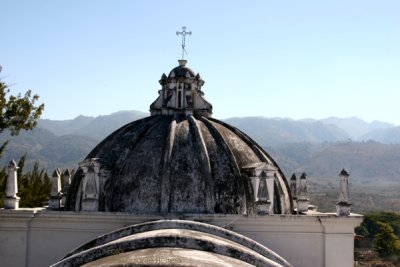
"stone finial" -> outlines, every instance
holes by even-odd
[[[290,187],[291,193],[293,200],[297,199],[297,178],[295,174],[293,173],[290,179]]]
[[[60,173],[61,173],[59,169],[57,169],[53,172],[51,180],[51,189],[49,203],[49,208],[52,209],[60,209],[61,205],[62,192],[61,191],[61,180]]]
[[[299,213],[307,211],[310,203],[308,195],[307,182],[307,177],[305,173],[303,173],[300,178],[299,185],[299,191],[297,197],[297,210]]]
[[[299,191],[298,197],[301,198],[308,198],[308,194],[307,181],[307,177],[305,173],[303,173],[300,178]]]
[[[292,198],[293,208],[295,211],[297,208],[297,178],[295,174],[293,173],[290,179],[290,190]]]
[[[84,176],[82,180],[82,203],[81,207],[82,211],[98,211],[98,205],[100,190],[100,175],[99,177],[100,169],[100,164],[97,159],[93,158],[80,163],[80,168],[82,169]]]
[[[257,202],[256,200],[257,214],[262,215],[273,214],[273,203],[271,198],[274,194],[274,177],[276,169],[268,165],[265,165],[259,176],[259,181],[257,193]]]
[[[339,200],[336,206],[337,210],[337,215],[340,216],[346,216],[350,215],[350,208],[351,204],[349,200],[349,192],[348,181],[349,173],[344,169],[343,168],[339,175],[340,184],[339,199]]]
[[[265,172],[263,171],[262,171],[260,176],[259,189],[258,187],[257,197],[259,201],[265,201],[269,200],[267,184],[267,176]]]
[[[11,160],[8,165],[8,169],[9,168],[19,169],[18,165],[16,164],[15,160]]]
[[[68,169],[66,169],[63,174],[62,177],[63,175],[62,193],[63,191],[61,202],[61,206],[64,207],[66,203],[67,194],[69,187],[71,183],[71,175]]]
[[[65,194],[68,190],[69,186],[71,182],[71,175],[68,169],[66,169],[63,174],[63,189],[62,189]]]
[[[4,205],[5,209],[18,209],[19,207],[19,203],[20,199],[17,195],[18,191],[17,174],[17,169],[19,168],[14,160],[11,160],[9,164],[8,165],[8,172],[5,196],[4,201]]]
[[[51,196],[58,196],[60,194],[61,190],[61,181],[60,172],[57,168],[53,173],[52,175],[51,184],[51,193],[50,191]]]

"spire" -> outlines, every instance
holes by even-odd
[[[299,194],[299,198],[308,198],[307,180],[307,177],[305,173],[302,173],[301,177],[300,178],[300,183]]]
[[[295,174],[293,173],[290,179],[290,189],[292,197],[294,200],[297,199],[297,178]]]
[[[51,182],[51,189],[49,203],[49,208],[52,209],[56,209],[56,210],[60,209],[61,205],[62,192],[61,191],[61,179],[60,175],[61,171],[57,168],[58,169],[55,169],[52,175]]]
[[[98,207],[100,187],[99,185],[100,181],[100,163],[97,158],[91,158],[80,163],[80,167],[82,170],[84,176],[81,182],[82,186],[82,208],[81,206],[82,211],[98,211]]]
[[[307,211],[310,203],[308,195],[307,182],[307,175],[304,173],[303,173],[300,178],[299,185],[299,191],[297,197],[297,209],[299,213]]]
[[[5,196],[4,201],[4,207],[7,209],[18,209],[19,207],[19,203],[20,199],[17,195],[18,191],[17,174],[17,169],[19,168],[14,160],[11,160],[9,164],[8,165],[8,172]]]
[[[346,216],[350,215],[350,208],[351,204],[349,200],[349,192],[348,181],[349,173],[343,168],[339,175],[340,184],[339,199],[339,200],[336,206],[337,210],[337,215],[340,216]]]
[[[262,171],[260,176],[260,180],[259,185],[257,196],[259,201],[265,201],[269,200],[267,184],[266,179],[267,179],[267,175],[266,175],[265,171]]]
[[[260,215],[266,215],[270,213],[270,209],[271,205],[270,196],[268,185],[268,181],[270,177],[268,175],[265,170],[262,170],[260,174],[259,179],[257,194],[257,199],[256,204],[257,214]]]
[[[66,169],[62,175],[63,180],[62,189],[62,193],[63,191],[61,202],[61,206],[64,207],[66,203],[67,194],[71,183],[71,175],[68,169]]]
[[[340,174],[341,175],[345,176],[349,176],[349,173],[343,168]]]

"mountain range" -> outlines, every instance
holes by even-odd
[[[395,181],[400,179],[400,127],[384,122],[376,121],[369,123],[357,118],[328,118],[320,120],[311,119],[297,120],[284,118],[246,117],[225,119],[224,121],[239,128],[267,149],[288,176],[293,172],[299,173],[304,171],[313,176],[322,177],[336,177],[341,168],[346,167],[356,179],[367,181],[380,180]],[[5,166],[11,158],[18,160],[22,155],[27,154],[27,166],[32,166],[35,161],[39,161],[40,165],[50,172],[56,168],[76,168],[78,163],[104,138],[120,127],[132,121],[148,116],[148,113],[137,111],[121,111],[107,115],[95,117],[81,116],[71,120],[54,120],[44,119],[39,121],[38,126],[33,131],[23,132],[18,136],[10,137],[8,133],[1,133],[0,142],[11,140],[1,159],[1,166]]]
[[[380,121],[366,122],[356,117],[346,118],[342,118],[332,117],[319,120],[311,119],[294,120],[287,118],[243,117],[236,117],[222,120],[237,127],[262,143],[269,144],[279,144],[297,142],[322,142],[326,141],[330,142],[341,141],[350,139],[354,141],[369,141],[371,140],[387,144],[395,144],[400,143],[400,127],[390,123]],[[58,136],[67,135],[77,135],[89,137],[100,141],[113,131],[129,122],[148,116],[148,113],[137,111],[120,111],[111,114],[95,117],[84,116],[82,115],[70,120],[55,120],[45,119],[39,120],[38,127],[49,131]]]
[[[67,135],[76,135],[88,137],[99,141],[103,139],[118,128],[128,123],[147,116],[150,114],[138,111],[120,111],[108,115],[93,117],[85,116],[81,115],[71,120],[57,120],[41,119],[38,123],[38,128],[46,129],[47,130],[58,136]]]

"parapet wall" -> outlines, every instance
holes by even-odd
[[[244,216],[240,215],[203,215],[189,214],[176,216],[134,215],[123,213],[60,212],[37,209],[22,209],[18,210],[0,210],[0,257],[4,266],[48,266],[58,261],[75,248],[99,236],[120,228],[134,224],[163,219],[181,219],[198,221],[222,227],[246,236],[264,245],[278,254],[295,266],[353,266],[354,238],[354,228],[362,222],[362,216],[354,214],[346,217],[338,217],[334,214],[318,213],[303,215]]]

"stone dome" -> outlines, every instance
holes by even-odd
[[[190,213],[249,214],[263,213],[288,214],[293,210],[289,186],[282,172],[274,161],[263,148],[238,129],[221,121],[211,118],[211,105],[202,98],[202,92],[199,87],[181,87],[175,85],[164,86],[159,92],[160,96],[151,106],[152,116],[129,123],[111,134],[93,149],[82,163],[73,178],[67,196],[66,209],[70,210],[127,212],[141,214]],[[182,94],[192,96],[198,104],[189,107],[187,102],[168,106],[168,101],[173,101],[169,94],[169,100],[165,102],[166,90],[171,90],[172,96],[182,89]]]

